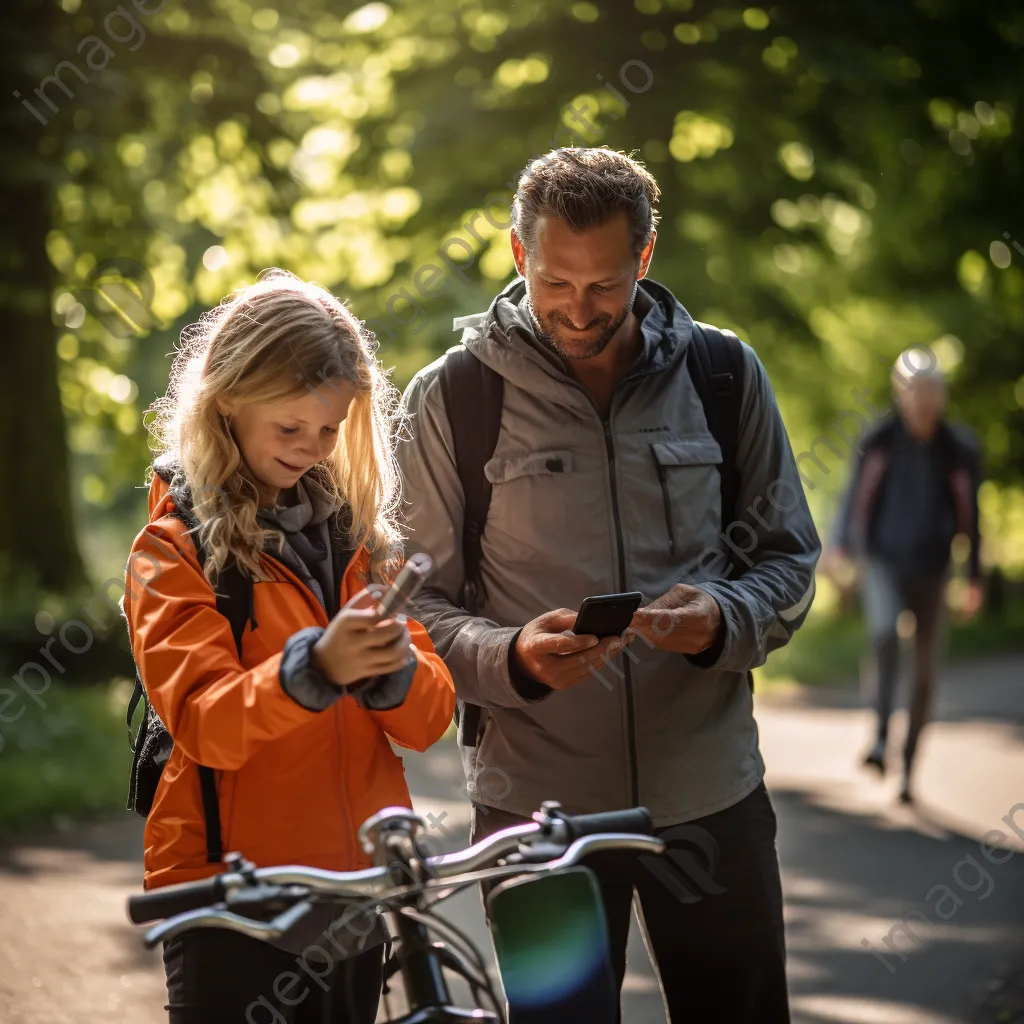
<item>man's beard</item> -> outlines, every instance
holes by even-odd
[[[632,311],[636,294],[636,284],[627,304],[616,315],[605,314],[586,325],[587,329],[602,328],[592,340],[559,337],[557,330],[558,326],[573,328],[572,322],[559,311],[551,311],[542,320],[537,314],[530,299],[529,308],[534,330],[539,340],[565,360],[585,360],[595,357],[605,350]]]

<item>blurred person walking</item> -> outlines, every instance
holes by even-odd
[[[882,420],[865,440],[837,521],[836,542],[827,562],[838,571],[853,557],[863,562],[863,598],[877,678],[877,727],[875,743],[864,758],[864,764],[884,774],[890,721],[899,670],[898,619],[903,611],[912,611],[916,625],[908,726],[903,755],[900,801],[912,801],[911,778],[914,759],[933,699],[940,648],[945,634],[945,596],[950,570],[952,540],[961,533],[969,538],[968,585],[960,613],[966,618],[974,617],[981,605],[978,499],[981,472],[979,448],[970,430],[945,420],[946,383],[930,349],[912,348],[903,352],[894,365],[891,376],[896,411]]]

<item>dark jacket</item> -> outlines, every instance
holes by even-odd
[[[835,535],[836,546],[853,554],[886,559],[884,538],[880,536],[879,519],[880,500],[893,482],[892,464],[894,447],[908,436],[899,417],[893,414],[886,418],[864,439],[863,450],[842,504]],[[980,547],[978,493],[981,480],[981,461],[977,442],[967,429],[944,421],[939,424],[934,440],[945,483],[939,499],[947,505],[934,509],[935,517],[949,524],[949,529],[938,531],[939,550],[935,558],[935,567],[943,571],[949,562],[949,547],[955,535],[962,534],[970,539],[969,576],[973,581],[980,577]]]

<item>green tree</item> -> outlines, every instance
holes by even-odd
[[[640,153],[658,177],[665,195],[653,275],[671,287],[695,316],[732,327],[758,348],[772,375],[798,449],[852,405],[850,387],[859,386],[880,400],[889,362],[910,343],[933,344],[952,374],[956,411],[979,430],[996,480],[988,505],[1006,515],[1024,476],[1024,276],[1014,240],[1024,236],[1013,202],[1021,177],[1020,89],[1024,19],[1010,0],[976,6],[958,0],[876,1],[855,8],[797,2],[765,9],[703,0],[638,0],[628,3],[456,0],[354,4],[307,0],[288,5],[237,0],[167,0],[156,14],[136,18],[147,34],[140,45],[112,43],[108,64],[48,126],[21,125],[41,132],[35,157],[57,203],[43,232],[57,277],[50,308],[58,322],[59,381],[86,505],[138,520],[146,454],[140,412],[163,388],[174,338],[186,322],[267,266],[282,265],[345,295],[375,333],[400,382],[452,341],[451,316],[481,309],[512,272],[505,223],[515,175],[529,159],[562,143],[602,144]],[[110,5],[64,0],[65,50],[56,47],[26,79],[36,81],[88,33],[104,37]],[[116,294],[135,298],[139,316],[119,316],[95,293],[96,274],[120,256],[146,268]],[[832,455],[811,497],[824,509],[847,466]],[[39,309],[31,329],[50,332],[50,317]],[[57,39],[43,26],[31,38]]]

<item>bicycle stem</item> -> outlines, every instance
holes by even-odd
[[[451,998],[443,974],[440,956],[431,940],[428,930],[420,923],[399,913],[393,915],[400,942],[397,955],[400,963],[406,991],[410,1011],[451,1004]]]

